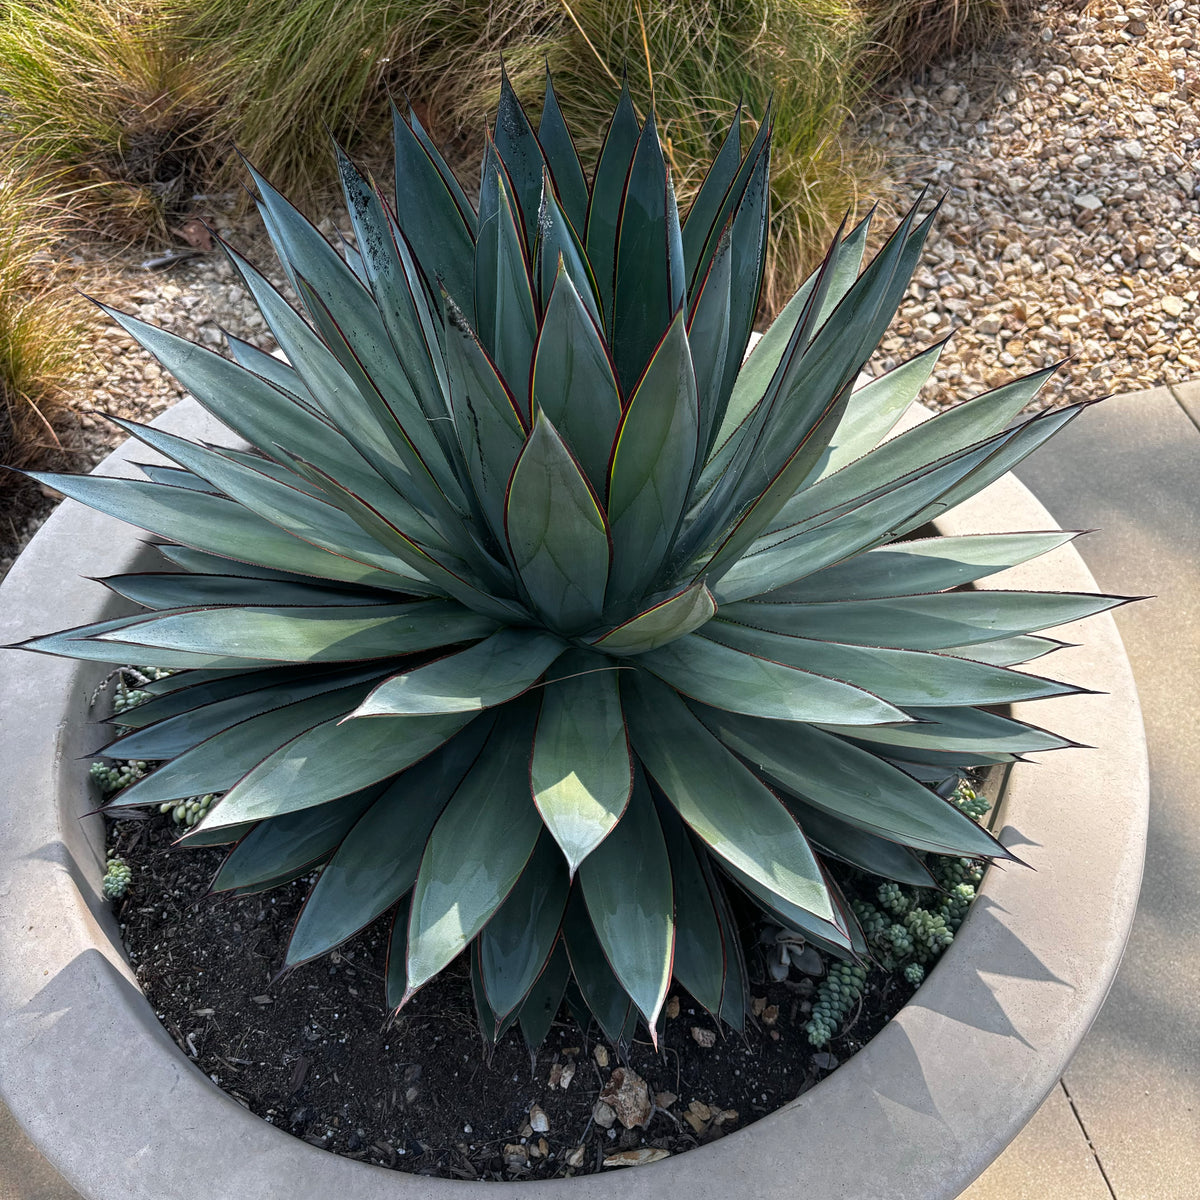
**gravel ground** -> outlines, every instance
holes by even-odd
[[[148,271],[143,265],[149,254],[145,251],[113,252],[110,247],[82,246],[73,262],[89,276],[88,291],[94,298],[189,339],[214,347],[223,345],[223,329],[270,351],[277,345],[220,252],[177,264],[166,271]],[[104,317],[82,356],[75,392],[82,447],[76,471],[89,471],[126,438],[124,432],[104,418],[114,416],[148,423],[186,394],[184,388],[161,368],[119,327]],[[59,499],[58,493],[44,487],[42,502],[23,493],[18,499],[15,516],[6,514],[18,532],[13,539],[9,529],[0,529],[0,579]],[[245,251],[279,284],[265,242],[248,244],[244,230],[218,218],[214,227]]]
[[[861,133],[885,149],[895,186],[884,207],[900,205],[927,183],[947,196],[924,261],[872,368],[884,370],[955,330],[923,399],[941,407],[1053,362],[1069,360],[1036,401],[1047,406],[1188,380],[1200,373],[1200,0],[1173,0],[1127,9],[1115,0],[1093,0],[1085,6],[1046,0],[1022,27],[996,46],[930,70],[923,82],[900,84],[865,121]],[[106,301],[185,336],[217,347],[223,328],[271,350],[275,344],[218,252],[156,273],[142,267],[146,254],[82,249],[96,275],[91,292]],[[123,437],[100,413],[148,421],[176,400],[183,391],[117,327],[102,328],[84,361],[79,393],[88,470]],[[264,244],[246,246],[246,225],[216,215],[215,224],[266,270],[271,260]],[[49,491],[42,506],[17,518],[22,545],[53,506]],[[12,561],[0,547],[0,577]]]
[[[1200,2],[1188,0],[1130,7],[1110,0],[1094,0],[1085,7],[1055,3],[1041,5],[1027,25],[990,51],[931,70],[925,83],[901,85],[863,131],[888,151],[900,195],[914,195],[925,182],[947,197],[923,266],[881,350],[884,367],[957,329],[941,359],[927,398],[941,405],[1070,356],[1071,360],[1042,393],[1046,405],[1182,382],[1200,373]]]

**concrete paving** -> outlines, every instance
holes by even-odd
[[[1052,1120],[1045,1109],[961,1200],[1104,1200],[1196,1200],[1200,1195],[1200,821],[1200,744],[1194,715],[1200,711],[1200,383],[1117,397],[1086,413],[1017,471],[1064,527],[1099,530],[1076,543],[1103,591],[1153,595],[1155,599],[1122,608],[1115,614],[1137,679],[1147,732],[1151,785],[1149,837],[1142,895],[1126,955],[1108,1001],[1048,1105],[1061,1113],[1064,1100],[1076,1121]],[[1065,1186],[1049,1186],[1047,1173],[1070,1161],[1080,1164]],[[1096,1191],[1097,1172],[1106,1191]]]
[[[1126,957],[1107,1003],[1064,1078],[1025,1130],[960,1200],[1199,1200],[1200,1192],[1200,922],[1200,825],[1197,821],[1200,744],[1192,714],[1200,711],[1200,384],[1117,397],[1085,414],[1017,472],[1065,527],[1101,530],[1076,543],[1104,591],[1155,595],[1157,599],[1119,609],[1117,617],[1139,685],[1150,750],[1151,786],[1150,836],[1142,897]],[[0,1105],[0,1200],[77,1200],[77,1195],[40,1156]]]
[[[80,1200],[77,1192],[68,1185],[32,1144],[4,1105],[0,1103],[0,1200]]]

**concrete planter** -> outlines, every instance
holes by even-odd
[[[1060,751],[1014,771],[998,824],[1001,839],[1037,869],[991,870],[959,937],[911,1002],[863,1051],[796,1102],[721,1141],[650,1168],[556,1183],[479,1185],[411,1177],[326,1154],[262,1122],[218,1089],[177,1050],[137,987],[99,885],[105,856],[101,820],[88,817],[87,756],[99,740],[87,704],[102,666],[0,651],[0,760],[4,765],[0,832],[0,1089],[16,1117],[55,1166],[88,1200],[264,1200],[351,1195],[357,1200],[460,1200],[489,1191],[504,1196],[717,1200],[750,1195],[769,1200],[800,1194],[851,1200],[950,1200],[975,1178],[1017,1133],[1052,1087],[1099,1009],[1119,963],[1138,897],[1146,827],[1147,769],[1141,718],[1130,670],[1110,616],[1056,631],[1066,641],[1084,643],[1054,655],[1048,669],[1103,693],[1015,706],[1018,715],[1099,749]],[[84,578],[132,569],[142,550],[139,532],[66,500],[40,531],[0,589],[0,643],[114,615],[116,599]],[[1052,529],[1054,521],[1028,491],[1009,477],[938,523],[944,532]],[[1068,547],[998,578],[996,586],[1091,590],[1096,586],[1077,554]],[[176,432],[220,442],[223,432],[188,402],[155,423]],[[150,451],[125,447],[105,461],[101,473],[124,474]]]

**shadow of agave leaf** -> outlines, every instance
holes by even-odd
[[[1020,847],[1042,848],[1042,843],[1026,837],[1012,825],[1006,824],[996,835],[1006,848],[1013,849]]]
[[[897,1024],[890,1029],[890,1055],[880,1070],[875,1067],[876,1060],[869,1060],[863,1079],[870,1089],[865,1095],[893,1127],[903,1129],[912,1123],[905,1114],[915,1114],[935,1121],[944,1127],[949,1135],[950,1130],[929,1087],[924,1065],[907,1032]]]
[[[935,988],[920,988],[909,1004],[915,1008],[923,1008],[942,1017],[1000,1037],[1015,1039],[1033,1051],[1034,1047],[1014,1022],[1021,1019],[1021,1014],[1007,1012],[997,998],[997,991],[988,978],[1012,978],[1075,990],[1072,985],[1055,974],[1006,924],[1007,911],[985,894],[973,903],[963,929],[966,936],[962,942],[956,939],[932,974],[932,979],[943,966],[957,968],[957,986],[952,990]],[[961,1015],[951,1016],[947,1010],[952,1008]]]

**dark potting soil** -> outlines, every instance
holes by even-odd
[[[514,1028],[489,1055],[478,1032],[466,967],[444,971],[393,1017],[383,999],[388,920],[384,917],[331,955],[278,976],[289,934],[311,880],[236,899],[205,896],[224,851],[172,848],[178,828],[158,814],[110,826],[110,852],[127,860],[134,874],[127,894],[115,907],[131,961],[145,994],[183,1053],[228,1093],[261,1118],[313,1144],[355,1159],[421,1174],[470,1179],[549,1178],[596,1171],[610,1155],[649,1149],[677,1154],[759,1119],[805,1091],[870,1040],[913,992],[900,977],[874,970],[857,1015],[826,1050],[814,1051],[804,1032],[816,981],[796,976],[775,984],[759,961],[749,963],[755,1007],[744,1036],[724,1031],[683,991],[671,995],[662,1050],[656,1053],[641,1029],[623,1062],[595,1027],[581,1030],[565,1004],[545,1043],[532,1056]],[[646,1128],[603,1127],[592,1118],[596,1100],[618,1066],[645,1079],[654,1108]]]

